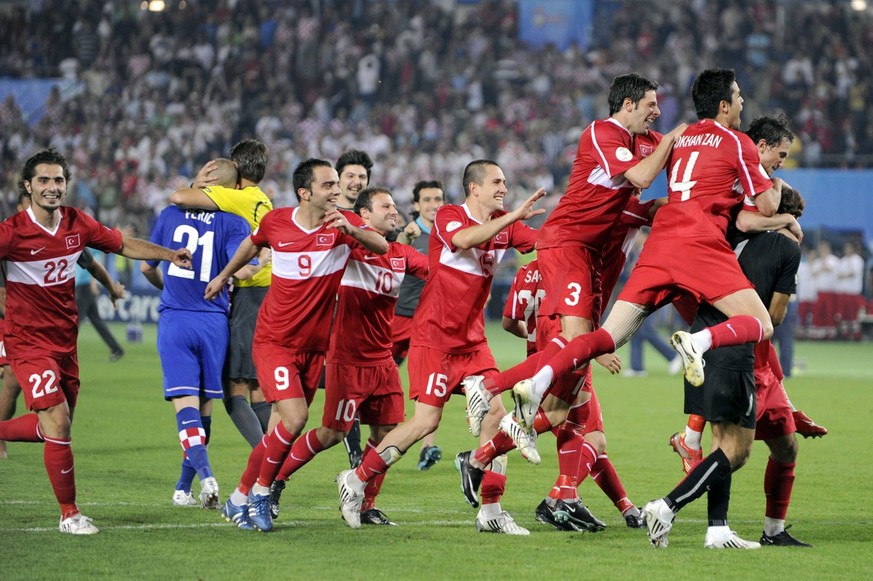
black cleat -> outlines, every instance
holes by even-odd
[[[554,508],[549,506],[546,500],[543,500],[537,507],[535,511],[535,517],[539,522],[550,525],[560,531],[571,531],[575,530],[569,524],[560,522],[557,521],[554,516]]]
[[[763,532],[759,543],[763,546],[774,546],[797,547],[812,547],[812,545],[801,541],[795,538],[788,532],[789,527],[774,536],[769,536],[764,533]]]
[[[598,532],[606,529],[606,524],[595,517],[586,506],[582,504],[580,500],[571,501],[557,500],[553,512],[554,518],[559,522],[566,523],[575,530],[580,531]]]
[[[461,479],[461,490],[467,502],[474,508],[478,508],[480,504],[478,491],[484,475],[484,471],[473,466],[470,462],[472,451],[457,453],[456,459]]]
[[[429,469],[442,459],[442,452],[440,446],[426,446],[421,449],[418,465],[418,470],[423,471]]]
[[[275,520],[278,518],[280,511],[280,501],[282,493],[286,486],[286,480],[276,480],[271,484],[269,497],[271,518]]]
[[[360,512],[361,525],[383,525],[396,526],[396,523],[390,521],[386,515],[380,510],[375,508]]]
[[[637,509],[631,509],[631,512],[630,512],[624,516],[626,524],[628,528],[645,528],[646,526],[645,520],[643,514]]]

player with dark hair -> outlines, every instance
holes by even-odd
[[[25,162],[21,175],[22,184],[33,202],[29,208],[0,223],[0,258],[6,261],[7,314],[4,344],[13,371],[24,390],[26,407],[33,412],[0,423],[0,440],[12,441],[43,442],[45,466],[61,511],[59,531],[71,534],[93,534],[98,532],[91,519],[81,514],[76,504],[76,488],[71,440],[71,425],[79,388],[77,349],[78,328],[73,275],[77,259],[88,245],[103,251],[119,253],[130,258],[167,260],[179,267],[191,267],[190,253],[185,247],[174,251],[108,228],[76,208],[62,206],[71,174],[65,157],[52,148],[37,152]]]
[[[339,288],[337,305],[327,358],[324,411],[320,427],[308,431],[295,441],[271,489],[271,500],[274,519],[278,514],[279,497],[287,479],[321,452],[341,442],[358,414],[361,422],[370,426],[370,434],[365,455],[376,454],[376,448],[386,435],[405,418],[403,392],[396,363],[391,354],[391,327],[396,302],[403,280],[410,275],[426,278],[428,269],[427,257],[407,245],[392,242],[386,255],[378,256],[362,248],[353,249]],[[397,210],[388,188],[373,187],[362,190],[355,201],[355,211],[367,226],[384,237],[396,228]],[[361,514],[361,524],[394,525],[375,505],[375,499],[381,487],[384,474],[367,483]]]
[[[338,174],[328,161],[308,158],[294,169],[293,181],[299,206],[273,210],[264,216],[258,228],[243,242],[230,262],[206,287],[206,299],[219,294],[232,274],[256,256],[261,248],[272,247],[272,283],[258,315],[252,350],[252,355],[266,400],[272,404],[269,431],[252,451],[238,486],[222,509],[223,517],[244,529],[271,530],[270,487],[308,418],[308,410],[323,370],[337,290],[351,252],[362,246],[377,254],[385,254],[389,249],[387,241],[378,232],[352,225],[346,215],[335,207],[340,195]]]
[[[335,167],[340,179],[341,196],[337,208],[344,210],[353,211],[358,194],[369,185],[371,170],[374,164],[369,155],[363,151],[352,149],[343,153],[336,162]]]

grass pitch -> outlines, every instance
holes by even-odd
[[[116,363],[108,363],[108,350],[88,325],[80,337],[81,393],[73,430],[79,505],[102,531],[98,536],[77,538],[57,533],[58,510],[44,470],[41,444],[9,444],[9,459],[0,461],[0,579],[108,578],[113,579],[547,579],[571,577],[618,579],[865,579],[873,564],[873,525],[869,497],[873,471],[870,460],[873,367],[870,343],[799,343],[796,355],[806,361],[806,372],[786,382],[792,401],[832,432],[822,440],[802,440],[789,522],[796,537],[815,545],[811,550],[769,548],[753,551],[704,551],[706,499],[693,503],[678,515],[667,550],[652,550],[643,530],[628,530],[618,512],[590,479],[580,487],[584,501],[610,528],[598,534],[560,533],[536,522],[532,513],[557,476],[553,437],[541,436],[542,466],[530,466],[517,454],[511,454],[507,492],[502,505],[533,533],[528,538],[476,533],[475,511],[465,504],[452,461],[455,453],[475,446],[464,426],[463,398],[452,398],[437,437],[445,458],[427,473],[416,470],[418,447],[391,469],[378,504],[400,526],[348,529],[340,518],[334,475],[348,464],[341,445],[324,453],[291,479],[285,492],[280,520],[271,534],[240,531],[222,521],[217,512],[173,507],[170,500],[181,457],[172,407],[163,401],[154,327],[146,327],[144,343],[126,345],[127,355]],[[648,378],[611,377],[598,367],[594,374],[609,439],[608,452],[637,506],[668,492],[682,475],[679,460],[667,445],[669,435],[683,427],[681,380],[666,375],[666,364],[655,352],[647,352]],[[744,538],[757,540],[762,529],[764,504],[762,485],[767,455],[765,445],[757,442],[749,464],[734,476],[730,515],[732,527]],[[237,483],[249,451],[220,404],[215,409],[210,456],[224,499]],[[493,325],[489,330],[493,350],[502,368],[522,358],[523,343]],[[321,418],[321,395],[312,406],[311,428]]]

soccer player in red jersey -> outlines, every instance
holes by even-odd
[[[505,213],[502,204],[507,193],[506,180],[501,168],[492,160],[476,160],[467,165],[462,179],[467,201],[462,205],[445,205],[438,210],[430,239],[429,276],[414,316],[414,327],[409,356],[410,398],[416,401],[414,415],[390,432],[372,455],[368,454],[357,469],[344,471],[337,476],[343,518],[351,528],[361,527],[360,511],[367,483],[383,474],[415,444],[438,427],[444,405],[468,375],[489,375],[496,372],[496,365],[486,341],[484,330],[484,307],[489,295],[494,272],[503,255],[512,247],[526,253],[534,249],[536,231],[519,222],[544,212],[532,207],[545,193],[543,189],[537,191],[515,210]],[[496,460],[485,476],[483,490],[486,501],[477,518],[477,528],[481,531],[521,534],[530,534],[514,523],[511,516],[500,508],[499,500],[505,484],[505,460]],[[496,397],[491,412],[486,418],[482,435],[485,441],[496,433],[499,420],[506,412]]]
[[[401,284],[409,274],[426,280],[429,265],[426,256],[409,245],[391,242],[388,253],[380,256],[359,247],[353,250],[339,288],[337,306],[327,358],[324,411],[320,427],[309,431],[295,441],[270,491],[274,519],[278,512],[278,500],[286,480],[322,451],[339,443],[351,427],[355,417],[360,414],[361,422],[370,425],[370,435],[365,454],[375,454],[376,448],[388,432],[405,419],[404,398],[397,366],[392,355],[392,322]],[[394,231],[398,213],[389,189],[374,187],[362,190],[356,197],[355,210],[367,226],[384,236]],[[368,482],[361,514],[361,524],[394,525],[374,504],[382,482],[384,474]]]
[[[700,120],[675,139],[668,164],[669,186],[668,202],[657,213],[650,236],[631,275],[603,327],[592,333],[576,338],[554,356],[541,362],[532,378],[518,383],[513,389],[517,417],[525,427],[531,426],[542,397],[553,381],[600,354],[613,352],[627,341],[650,312],[672,301],[676,301],[681,313],[689,320],[697,303],[704,299],[730,318],[723,323],[692,334],[681,331],[674,334],[672,342],[683,359],[686,377],[693,386],[703,383],[702,353],[711,348],[759,341],[771,337],[772,327],[767,310],[743,273],[724,235],[732,213],[741,205],[744,209],[772,216],[777,209],[782,183],[778,178],[771,180],[760,164],[758,153],[752,140],[738,131],[743,101],[732,70],[711,69],[702,72],[693,84],[692,95]]]
[[[223,517],[244,529],[256,529],[266,532],[272,529],[269,501],[270,488],[295,439],[306,425],[308,410],[324,366],[337,290],[351,252],[362,246],[377,254],[385,254],[389,248],[384,236],[372,230],[355,226],[348,219],[355,215],[337,210],[336,205],[340,195],[339,176],[328,161],[309,158],[294,169],[293,182],[300,206],[272,210],[264,216],[258,228],[242,244],[232,260],[206,288],[206,298],[215,296],[239,268],[246,264],[264,247],[272,248],[272,282],[259,312],[253,343],[253,357],[265,399],[273,405],[268,432],[252,452],[238,486],[222,509]]]
[[[74,286],[74,273],[77,260],[87,246],[137,259],[168,260],[181,267],[190,268],[190,253],[185,247],[174,251],[108,228],[76,208],[62,206],[71,174],[66,159],[52,147],[29,157],[22,170],[21,183],[31,198],[31,207],[0,223],[0,259],[6,260],[7,313],[4,343],[11,367],[24,391],[26,408],[34,412],[0,423],[0,439],[8,441],[44,442],[44,459],[49,478],[61,509],[60,532],[72,534],[94,534],[98,532],[91,519],[81,514],[76,504],[76,489],[71,441],[71,424],[79,388],[77,352],[77,315]]]
[[[550,337],[545,349],[514,368],[482,382],[470,377],[471,388],[467,390],[468,424],[472,433],[478,436],[480,420],[488,410],[487,403],[493,395],[511,388],[516,382],[529,377],[569,341],[578,336],[589,333],[598,326],[601,308],[602,270],[612,265],[612,258],[604,253],[605,247],[634,190],[648,187],[664,166],[675,139],[686,128],[683,123],[663,137],[648,128],[660,115],[656,92],[658,84],[635,73],[616,77],[609,88],[608,99],[610,118],[593,122],[581,135],[567,191],[544,224],[537,237],[537,253],[545,297],[539,314],[558,320],[560,336]]]

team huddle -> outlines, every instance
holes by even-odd
[[[651,545],[666,548],[676,512],[705,493],[708,497],[707,548],[755,549],[763,545],[807,546],[785,529],[797,451],[795,411],[781,385],[782,375],[769,338],[785,313],[799,264],[803,199],[773,173],[783,164],[793,137],[785,117],[760,117],[740,133],[741,96],[733,70],[709,69],[699,74],[691,90],[699,121],[662,135],[649,128],[659,116],[657,83],[633,73],[616,77],[608,90],[609,118],[591,123],[581,136],[567,191],[538,231],[523,222],[546,211],[535,207],[546,192],[540,188],[515,209],[504,209],[507,179],[496,161],[472,160],[463,171],[463,204],[445,204],[439,182],[420,182],[413,193],[417,217],[397,235],[399,215],[389,188],[368,187],[372,161],[362,152],[347,152],[335,165],[320,159],[301,161],[292,174],[298,206],[275,209],[258,186],[267,164],[267,146],[251,139],[238,143],[227,158],[206,163],[190,188],[174,192],[147,242],[123,234],[62,203],[70,173],[65,158],[51,148],[28,159],[20,177],[32,206],[0,224],[0,259],[6,260],[7,302],[4,345],[10,368],[23,387],[28,413],[0,423],[0,440],[44,442],[46,470],[61,508],[60,532],[89,535],[99,531],[77,508],[70,426],[79,386],[72,270],[86,245],[144,260],[141,271],[161,291],[158,343],[166,399],[174,405],[183,457],[173,503],[215,509],[237,528],[267,532],[273,528],[286,480],[322,451],[344,441],[360,422],[371,428],[366,445],[355,455],[347,438],[352,467],[336,476],[342,518],[349,527],[395,524],[375,504],[388,469],[424,439],[421,467],[440,459],[431,438],[453,393],[465,396],[468,430],[479,439],[479,448],[457,454],[464,498],[477,510],[477,531],[529,535],[500,504],[507,480],[507,455],[514,447],[531,463],[540,464],[537,435],[553,431],[558,449],[558,479],[535,511],[536,519],[559,530],[596,532],[607,528],[581,501],[577,487],[590,475],[632,528],[646,528]],[[670,338],[684,367],[689,428],[670,439],[688,475],[670,493],[639,508],[631,502],[606,452],[604,425],[591,374],[591,359],[615,374],[622,369],[616,350],[627,342],[652,312],[672,302],[691,328]],[[767,506],[761,543],[744,540],[728,526],[731,473],[746,462],[754,439],[764,439],[771,451],[765,479]],[[511,251],[538,255],[517,274],[504,312],[503,327],[528,341],[528,358],[500,372],[486,341],[484,312],[496,268]],[[252,450],[233,493],[222,503],[207,452],[214,399],[220,399]],[[652,227],[637,263],[605,320],[601,320],[638,229]],[[405,418],[397,345],[407,345],[412,417]],[[326,388],[320,427],[303,432],[318,385]],[[640,195],[663,170],[668,174],[668,197],[643,202]],[[705,421],[712,427],[712,452],[704,456],[699,440]],[[414,279],[417,304],[398,299]],[[507,412],[499,395],[509,390],[515,409]],[[190,489],[199,476],[199,499]]]

